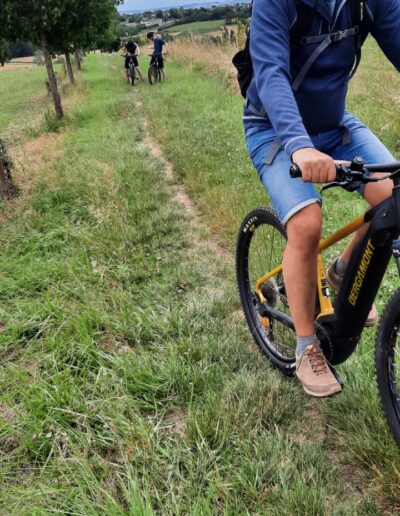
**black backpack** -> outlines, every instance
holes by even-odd
[[[134,41],[130,40],[129,39],[126,45],[126,48],[127,52],[133,55],[135,54],[138,46]]]
[[[296,0],[297,20],[290,34],[290,43],[291,53],[293,53],[303,45],[314,43],[321,42],[321,53],[326,46],[322,47],[322,42],[329,37],[331,43],[337,42],[346,37],[356,35],[356,57],[354,66],[349,78],[352,78],[357,70],[361,57],[361,48],[364,41],[364,37],[361,28],[364,18],[364,0],[348,0],[351,5],[352,21],[353,27],[345,31],[340,31],[333,33],[310,37],[307,36],[310,32],[312,28],[315,14],[315,9],[305,4],[300,0]],[[250,32],[249,30],[246,41],[245,48],[236,53],[232,61],[237,71],[237,78],[242,96],[246,98],[247,90],[252,80],[253,74],[253,68],[250,50]],[[314,62],[319,57],[319,53],[316,52],[314,61],[308,63],[300,72],[294,83],[294,90],[298,89],[302,81]],[[251,1],[250,12],[250,17],[252,12],[252,3]]]

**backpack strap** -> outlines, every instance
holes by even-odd
[[[292,87],[293,91],[297,91],[302,83],[307,74],[312,66],[318,58],[319,56],[331,43],[330,35],[325,35],[324,39],[312,53],[304,64],[292,83]]]
[[[354,26],[359,26],[360,28],[362,21],[363,23],[364,15],[364,0],[349,0],[351,10],[352,22]]]
[[[364,35],[361,28],[364,18],[365,0],[348,0],[351,8],[352,28],[328,34],[323,34],[309,37],[304,35],[300,38],[300,45],[304,45],[320,43],[320,44],[311,55],[293,82],[292,87],[294,91],[297,91],[314,62],[318,59],[319,55],[332,43],[336,43],[348,37],[355,36],[356,48],[356,52],[354,65],[349,77],[349,81],[353,77],[356,72],[361,60],[361,50],[364,40]]]
[[[325,34],[321,34],[313,36],[302,36],[300,43],[301,45],[305,45],[319,43],[323,41],[329,36],[331,43],[335,43],[352,36],[359,34],[359,27],[357,26],[352,27],[352,28]]]
[[[359,30],[356,39],[356,55],[354,65],[352,70],[350,74],[349,81],[354,76],[357,70],[361,60],[361,49],[364,42],[364,35],[362,29],[362,25],[364,21],[365,15],[365,0],[349,0],[351,9],[352,21],[354,27],[358,27]]]

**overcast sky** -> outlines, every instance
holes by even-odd
[[[151,10],[157,8],[168,7],[172,5],[177,6],[181,6],[197,2],[200,0],[125,0],[124,4],[119,8],[122,10],[129,10],[146,9]]]

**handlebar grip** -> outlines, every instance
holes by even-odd
[[[302,173],[300,168],[295,164],[293,164],[290,168],[290,175],[292,179],[299,178],[303,177],[302,176]]]

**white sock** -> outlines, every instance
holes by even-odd
[[[313,335],[306,337],[301,337],[297,336],[296,356],[299,357],[302,355],[307,347],[313,344],[318,340],[316,334],[314,333]]]

